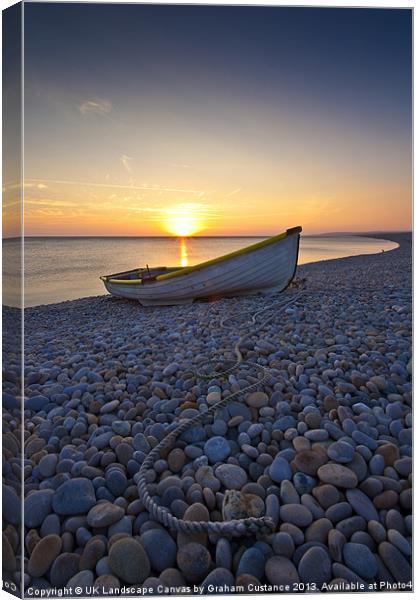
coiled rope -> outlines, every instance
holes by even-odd
[[[226,406],[230,401],[235,400],[265,384],[271,376],[268,368],[253,362],[244,360],[240,348],[246,338],[259,332],[274,319],[278,316],[278,311],[285,309],[294,303],[305,294],[314,295],[318,294],[322,296],[326,293],[379,293],[396,291],[392,287],[384,286],[380,288],[346,288],[338,287],[301,289],[293,294],[291,298],[272,303],[253,314],[248,324],[250,330],[241,336],[233,348],[237,360],[227,369],[206,374],[196,371],[196,376],[203,379],[210,379],[229,375],[241,365],[245,365],[258,370],[261,376],[257,381],[245,387],[214,404],[205,411],[181,423],[158,443],[145,458],[139,471],[137,484],[140,498],[151,516],[172,530],[189,533],[206,531],[210,533],[221,534],[228,536],[244,536],[250,534],[271,534],[275,527],[273,520],[266,516],[258,518],[252,517],[242,519],[218,522],[194,521],[186,521],[173,516],[168,509],[157,504],[150,495],[147,488],[147,472],[151,469],[163,450],[170,449],[177,438],[190,428],[203,422],[210,415],[214,414],[218,409]],[[256,327],[252,328],[257,322],[258,317],[270,310],[276,311]],[[199,364],[219,366],[222,359],[217,360],[213,359]],[[229,328],[226,322],[229,317],[220,321],[221,328]]]
[[[152,517],[170,529],[187,533],[204,532],[234,536],[242,536],[250,534],[268,534],[275,530],[274,521],[269,516],[245,518],[227,521],[187,521],[176,517],[165,507],[159,506],[150,495],[147,488],[147,472],[152,468],[155,461],[159,458],[162,451],[171,448],[177,438],[190,428],[200,424],[219,409],[224,407],[230,402],[239,398],[266,383],[271,376],[268,368],[256,363],[244,360],[240,348],[246,338],[259,332],[278,316],[278,310],[283,310],[298,300],[303,295],[304,289],[293,294],[292,298],[273,303],[253,314],[249,323],[250,330],[241,336],[234,346],[234,353],[237,359],[232,366],[222,371],[216,371],[206,374],[196,370],[196,376],[203,379],[209,379],[228,376],[240,366],[246,364],[250,367],[258,370],[261,376],[257,381],[224,398],[212,405],[205,411],[181,423],[161,440],[149,453],[144,460],[139,471],[137,483],[141,501]],[[255,328],[258,318],[266,312],[275,308],[275,312]],[[216,367],[220,365],[220,360],[212,359],[199,364]],[[220,322],[221,327],[228,328],[225,318]]]

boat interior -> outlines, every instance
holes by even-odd
[[[146,266],[118,273],[112,274],[105,276],[106,280],[112,279],[117,280],[140,280],[144,283],[154,281],[157,276],[179,270],[182,267],[158,267],[150,268]]]

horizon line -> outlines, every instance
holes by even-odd
[[[70,234],[68,235],[41,235],[10,236],[2,237],[3,241],[7,240],[26,239],[53,238],[71,238],[75,239],[96,238],[107,238],[111,239],[118,238],[125,238],[130,239],[135,238],[158,239],[156,238],[179,239],[198,239],[221,238],[242,238],[263,237],[268,238],[277,234],[236,234],[232,235],[228,234],[212,235],[197,235],[185,236],[163,235],[97,235],[93,234],[79,235]],[[371,234],[412,233],[413,229],[398,229],[394,230],[382,229],[377,230],[345,231],[324,231],[320,233],[316,233],[300,234],[304,237],[335,235],[350,235]]]

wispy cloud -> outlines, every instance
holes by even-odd
[[[101,115],[105,115],[111,112],[112,108],[112,104],[110,101],[102,99],[88,99],[78,106],[79,111],[84,115],[90,113]]]
[[[27,189],[35,188],[39,190],[43,190],[47,189],[47,185],[45,183],[39,182],[24,182],[23,185],[24,188]],[[22,186],[21,182],[12,182],[14,183],[10,183],[3,185],[2,189],[4,193],[5,192],[16,189],[20,189],[23,187]]]
[[[131,163],[133,160],[133,158],[125,154],[123,154],[120,158],[120,160],[124,168],[127,172],[128,174],[132,174],[132,170]]]
[[[239,193],[243,189],[240,187],[233,190],[227,194],[226,195],[225,197],[231,197]]]
[[[32,179],[28,182],[37,182],[52,185],[72,185],[114,189],[137,190],[139,191],[144,190],[156,192],[173,192],[192,194],[201,197],[207,192],[201,190],[166,187],[167,186],[151,185],[125,185],[119,184],[91,182],[72,180],[60,180],[38,179]]]
[[[187,169],[191,169],[193,168],[192,165],[184,163],[171,163],[170,166],[174,168]]]
[[[43,206],[54,207],[77,207],[79,203],[69,201],[50,199],[25,199],[25,205]]]

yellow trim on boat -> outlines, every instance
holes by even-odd
[[[222,262],[231,258],[246,254],[255,250],[262,248],[287,237],[288,233],[284,231],[283,233],[261,241],[254,244],[225,255],[188,267],[185,267],[170,273],[160,275],[155,279],[158,281],[166,280],[193,272],[212,265]]]
[[[228,254],[188,267],[181,268],[166,274],[162,274],[156,277],[155,281],[163,281],[188,274],[235,257],[243,255],[265,247],[271,244],[286,238],[288,235],[301,232],[301,227],[295,227],[275,236],[266,239]],[[132,279],[128,280],[116,279],[107,279],[107,277],[100,277],[105,282],[114,284],[133,285],[143,285],[142,279]]]
[[[134,285],[141,285],[143,284],[142,279],[120,280],[122,279],[105,279],[106,282],[114,284]]]

